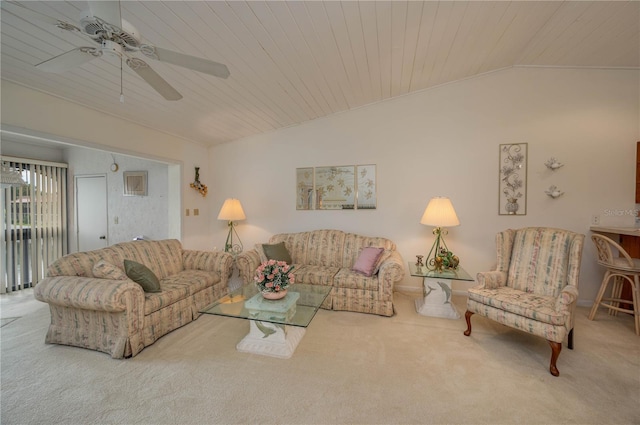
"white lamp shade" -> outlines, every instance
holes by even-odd
[[[242,220],[246,219],[246,217],[241,204],[239,200],[234,198],[229,198],[225,200],[225,201],[220,211],[218,216],[218,220],[235,221]]]
[[[439,227],[447,227],[458,226],[460,223],[450,199],[446,197],[434,197],[429,202],[427,206],[420,222],[421,224]]]

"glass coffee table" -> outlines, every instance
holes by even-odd
[[[203,309],[200,313],[239,318],[249,320],[249,332],[236,346],[238,351],[283,358],[290,358],[304,335],[307,327],[333,287],[316,285],[294,284],[289,287],[286,296],[280,300],[265,300],[255,285],[245,285]]]

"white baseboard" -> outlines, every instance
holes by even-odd
[[[414,293],[418,293],[422,292],[422,288],[413,286],[394,285],[394,291],[401,292]]]

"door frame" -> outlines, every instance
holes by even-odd
[[[78,208],[78,182],[77,184],[79,178],[88,178],[103,177],[105,182],[105,201],[106,209],[105,213],[106,219],[106,246],[109,246],[109,238],[110,240],[109,231],[109,215],[108,206],[109,204],[108,177],[106,173],[97,173],[95,174],[89,174],[75,175],[74,178],[74,219],[75,223],[74,236],[76,251],[79,251],[79,231]]]

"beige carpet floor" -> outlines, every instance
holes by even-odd
[[[235,345],[248,332],[248,323],[240,319],[206,316],[165,336],[132,359],[114,360],[102,353],[71,347],[43,344],[48,324],[48,306],[25,302],[26,296],[2,295],[2,317],[17,318],[0,328],[1,424],[426,424],[640,424],[640,337],[635,336],[631,316],[612,317],[601,311],[594,322],[587,321],[588,308],[578,308],[574,351],[564,347],[558,362],[561,375],[557,379],[548,373],[550,349],[545,341],[474,316],[472,337],[463,337],[464,321],[430,318],[416,314],[413,301],[419,294],[395,293],[397,314],[391,318],[347,312],[319,311],[291,359],[286,360],[236,352]],[[453,297],[459,311],[464,312],[465,297]]]

